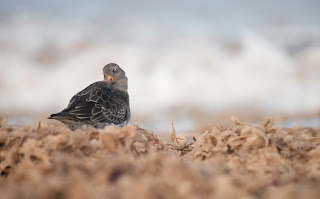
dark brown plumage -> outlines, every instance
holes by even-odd
[[[55,119],[60,121],[72,130],[80,128],[84,125],[89,125],[99,129],[109,125],[123,126],[129,122],[130,118],[129,96],[127,91],[128,85],[128,81],[124,71],[116,64],[110,63],[103,68],[104,80],[92,84],[72,97],[66,109],[58,113],[50,115],[49,119]]]

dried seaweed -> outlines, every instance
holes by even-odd
[[[169,143],[159,139],[156,134],[138,126],[121,128],[110,127],[100,130],[88,127],[73,132],[62,126],[54,126],[38,122],[35,128],[25,127],[16,130],[9,128],[4,120],[0,121],[0,186],[1,198],[149,198],[319,198],[320,192],[320,129],[300,128],[287,128],[273,127],[270,119],[255,126],[241,122],[238,118],[232,117],[233,125],[228,128],[214,128],[201,134],[191,133],[183,133],[177,134],[172,123],[172,131]]]

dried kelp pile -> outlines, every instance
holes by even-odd
[[[61,126],[38,124],[36,128],[27,127],[17,130],[7,127],[5,121],[1,121],[0,134],[0,198],[12,199],[19,198],[143,198],[288,198],[320,198],[320,129],[286,129],[272,126],[269,120],[257,126],[253,126],[243,123],[236,118],[232,118],[234,124],[228,128],[215,128],[202,134],[176,134],[173,129],[169,143],[158,139],[156,135],[138,127],[126,127],[122,128],[110,127],[100,130],[89,128],[82,130],[71,131]]]

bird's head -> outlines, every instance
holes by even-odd
[[[128,86],[128,80],[125,74],[125,73],[117,64],[113,63],[110,63],[105,66],[104,65],[103,71],[104,77],[104,81],[107,82],[109,88],[116,89],[120,90],[124,92],[127,92]]]

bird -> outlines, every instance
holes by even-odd
[[[110,63],[104,66],[103,71],[104,79],[101,81],[95,82],[73,96],[69,102],[68,106],[65,109],[58,113],[53,114],[47,119],[54,119],[59,121],[72,130],[81,129],[85,125],[100,129],[109,126],[117,126],[121,127],[127,124],[130,120],[131,113],[130,110],[128,88],[128,79],[125,74],[124,70],[114,63]]]

